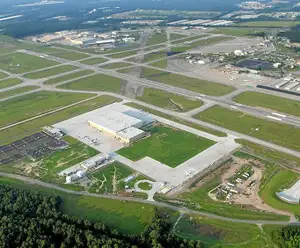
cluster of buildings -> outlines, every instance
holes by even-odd
[[[114,31],[110,33],[99,33],[92,31],[85,31],[65,30],[67,31],[62,31],[49,34],[45,34],[37,36],[31,37],[26,38],[32,41],[49,44],[56,43],[60,43],[66,45],[71,45],[83,47],[95,46],[112,47],[116,44],[123,43],[130,43],[135,42],[135,37],[129,34],[125,34]]]
[[[239,7],[243,9],[249,9],[260,10],[273,7],[273,6],[272,2],[268,2],[254,1],[245,1],[247,2],[242,2],[238,4]]]
[[[125,21],[122,21],[121,24],[126,25],[144,25],[153,26],[158,25],[163,22],[165,21],[163,20],[129,20]]]

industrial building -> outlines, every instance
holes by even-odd
[[[121,112],[113,111],[108,112],[104,112],[94,117],[87,122],[90,126],[95,128],[101,132],[104,132],[111,135],[115,138],[119,139],[126,143],[130,143],[139,140],[147,134],[142,130],[138,129],[145,125],[144,121],[140,119],[133,117]]]
[[[276,195],[282,200],[289,203],[294,204],[299,204],[300,202],[300,180],[298,180],[293,186],[288,189],[285,190],[281,192],[277,192]]]

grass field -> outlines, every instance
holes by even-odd
[[[95,75],[89,76],[82,79],[75,80],[71,82],[64,84],[58,87],[65,89],[79,90],[96,91],[106,91],[119,93],[121,88],[121,81],[123,80],[114,77],[102,74],[97,74]]]
[[[59,150],[44,158],[40,161],[39,172],[39,178],[44,181],[56,183],[58,178],[57,173],[79,163],[84,161],[89,158],[99,153],[99,152],[83,143],[82,143],[75,139],[71,137],[63,137],[70,145],[65,149]],[[65,181],[63,177],[63,183]]]
[[[164,32],[160,33],[157,33],[153,35],[153,36],[149,38],[147,45],[148,46],[159,44],[167,41],[167,34]]]
[[[2,72],[0,72],[0,79],[2,79],[8,77],[8,75]]]
[[[107,61],[107,59],[98,57],[94,57],[96,58],[92,58],[80,61],[80,63],[86,64],[89,65],[93,65],[103,63]]]
[[[117,62],[115,63],[106,64],[100,67],[103,67],[101,68],[108,69],[116,69],[129,66],[132,66],[132,64],[123,62]]]
[[[143,190],[151,190],[152,186],[152,185],[147,182],[142,182],[138,184],[138,187]]]
[[[13,73],[17,74],[21,73],[25,73],[31,71],[45,68],[56,65],[59,63],[53,61],[42,58],[35,56],[17,52],[13,53],[3,56],[0,57],[0,69]]]
[[[150,129],[151,136],[147,138],[143,139],[138,142],[134,143],[129,147],[125,147],[118,151],[119,154],[131,160],[136,161],[148,156],[152,158],[173,168],[177,166],[206,149],[215,144],[216,143],[212,141],[181,130],[176,130],[170,127],[161,125],[159,126],[155,126]]]
[[[24,123],[5,130],[1,131],[0,132],[1,141],[14,139],[18,137],[19,138],[34,133],[42,127],[46,125],[51,125],[56,123],[76,116],[110,104],[114,102],[120,102],[121,99],[105,95],[103,95],[96,98],[66,109],[48,115],[34,120],[29,122]]]
[[[83,70],[81,71],[72,73],[62,76],[51,79],[45,81],[44,84],[54,84],[59,83],[70,80],[81,77],[94,73],[94,71],[88,70]]]
[[[60,66],[40,71],[31,73],[25,75],[26,78],[33,79],[38,79],[52,76],[63,73],[77,69],[77,67],[70,65],[62,65]]]
[[[150,61],[161,59],[166,58],[167,54],[165,50],[161,50],[161,51],[154,52],[152,53],[146,54],[144,58],[144,62],[152,62]]]
[[[237,223],[233,224],[229,222],[212,219],[205,218],[197,216],[185,216],[180,219],[175,231],[175,234],[183,238],[195,240],[201,240],[205,245],[205,247],[209,247],[236,248],[274,248],[273,243],[270,243],[268,239],[266,234],[262,232],[257,226],[249,224]]]
[[[222,28],[218,28],[217,29],[212,31],[214,33],[229,35],[237,36],[241,37],[246,36],[250,36],[256,34],[254,33],[259,33],[264,31],[263,29],[253,28],[248,28],[242,27],[244,28],[234,27],[231,28],[229,27]]]
[[[180,39],[183,38],[188,37],[186,35],[175,33],[170,33],[170,40]]]
[[[234,87],[229,86],[208,81],[189,77],[177,74],[149,68],[143,68],[142,77],[150,80],[155,81],[173,86],[182,88],[200,93],[209,95],[218,96],[225,95],[233,91]]]
[[[2,110],[0,114],[0,127],[5,126],[46,112],[52,110],[86,99],[94,95],[88,94],[76,94],[72,93],[56,92],[41,91],[39,92],[33,93],[3,101],[0,104]]]
[[[64,59],[73,61],[80,60],[85,58],[89,58],[87,57],[91,56],[83,53],[78,53],[76,52],[63,49],[48,47],[42,46],[44,47],[39,47],[32,50],[39,53],[42,53],[56,57]]]
[[[210,45],[216,44],[216,43],[228,41],[234,39],[233,37],[225,37],[219,36],[221,37],[213,37],[201,40],[196,41],[189,43],[190,47],[192,48],[196,48],[203,45],[207,46]]]
[[[300,158],[285,153],[270,149],[254,143],[245,140],[239,139],[237,139],[236,142],[243,145],[242,151],[243,150],[247,152],[261,158],[272,162],[275,163],[287,166],[295,167],[299,167],[300,165]]]
[[[166,68],[168,64],[168,60],[167,59],[163,59],[149,64],[150,65],[161,69],[165,69]]]
[[[177,122],[183,125],[185,125],[201,131],[207,132],[220,137],[226,137],[227,135],[227,134],[222,132],[211,129],[191,122],[186,121],[182,119],[177,118],[155,110],[139,105],[135,103],[126,103],[125,105],[138,109],[139,109],[157,116]]]
[[[260,195],[264,202],[274,208],[277,209],[288,211],[294,213],[298,215],[300,214],[300,209],[299,205],[291,204],[285,202],[279,199],[274,193],[279,192],[293,185],[296,181],[300,179],[300,174],[296,174],[296,173],[291,171],[282,169],[278,169],[271,177],[260,191]]]
[[[243,104],[256,107],[260,107],[274,110],[293,115],[300,116],[300,101],[298,101],[290,99],[266,94],[257,92],[244,92],[233,98],[233,101]]]
[[[276,144],[281,146],[300,151],[300,145],[298,137],[300,137],[300,129],[296,127],[290,125],[282,124],[277,122],[265,120],[260,118],[249,115],[239,111],[232,110],[222,107],[218,106],[214,106],[194,116],[195,118],[220,126],[245,134]]]
[[[106,55],[108,56],[112,58],[118,59],[116,58],[122,58],[134,55],[138,52],[135,50],[132,51],[127,51],[119,53],[112,54]]]
[[[0,89],[14,86],[19,84],[22,83],[22,80],[17,78],[9,78],[7,79],[1,80],[0,83]]]
[[[115,194],[124,192],[125,187],[126,183],[122,180],[135,173],[132,169],[121,163],[117,161],[115,161],[104,168],[96,171],[88,175],[92,180],[93,182],[90,188],[89,187],[89,192],[100,193],[113,193]]]
[[[0,184],[6,184],[17,188],[28,189],[32,189],[37,191],[40,193],[48,195],[59,195],[63,202],[59,210],[67,214],[85,218],[93,222],[99,221],[108,226],[116,229],[121,232],[128,233],[141,233],[151,221],[154,215],[154,207],[150,205],[125,201],[112,200],[86,196],[82,196],[65,193],[61,191],[46,188],[39,186],[24,183],[20,181],[1,177],[0,180]]]
[[[213,189],[220,184],[221,180],[220,175],[215,176],[215,177],[204,183],[200,187],[189,192],[184,193],[178,196],[177,198],[185,202],[184,206],[192,208],[195,208],[195,206],[200,206],[196,209],[200,209],[203,211],[208,212],[222,216],[226,217],[239,219],[260,220],[289,220],[288,216],[284,216],[271,213],[267,213],[258,211],[247,210],[246,208],[243,208],[239,205],[235,205],[227,203],[213,201],[208,195],[208,192]]]
[[[199,100],[194,100],[183,97],[185,96],[180,96],[175,94],[160,90],[156,89],[145,88],[144,93],[142,97],[137,97],[138,100],[163,108],[169,109],[175,111],[182,112],[186,112],[193,109],[197,108],[203,105],[203,102]]]
[[[21,94],[27,92],[41,88],[38,86],[24,86],[19,88],[6,91],[0,92],[0,100],[6,98],[11,97],[15,95]]]
[[[251,21],[247,22],[242,22],[238,24],[239,26],[250,27],[277,27],[281,28],[286,27],[290,27],[295,26],[300,24],[300,21]]]

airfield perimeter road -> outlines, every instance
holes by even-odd
[[[150,204],[159,207],[163,207],[184,213],[189,214],[197,215],[231,222],[236,223],[254,224],[259,225],[295,225],[300,226],[300,222],[296,221],[267,221],[247,220],[228,218],[204,212],[193,210],[183,207],[177,207],[173,205],[162,202],[144,200],[142,199],[133,198],[111,195],[107,195],[90,193],[81,191],[75,191],[66,189],[59,186],[28,177],[8,173],[0,172],[0,176],[20,180],[31,184],[38,185],[43,187],[68,193],[78,195],[88,196],[106,199],[111,199],[115,200],[128,201]]]

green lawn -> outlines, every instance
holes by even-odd
[[[166,68],[168,64],[168,60],[167,59],[163,59],[149,64],[150,65],[161,69],[165,69]]]
[[[67,214],[85,218],[93,222],[98,221],[121,232],[128,233],[140,233],[149,225],[154,215],[154,207],[147,204],[139,203],[98,198],[96,197],[82,196],[66,193],[56,190],[46,188],[32,184],[28,184],[21,181],[0,177],[0,184],[8,184],[17,188],[37,190],[40,193],[50,195],[59,195],[62,199],[63,203],[60,207],[60,211]]]
[[[249,224],[237,223],[232,224],[231,222],[223,221],[215,219],[210,219],[197,216],[188,216],[186,215],[182,218],[181,218],[176,228],[175,233],[177,236],[188,239],[197,240],[201,240],[205,245],[205,247],[211,247],[234,248],[274,248],[273,244],[267,242],[266,238],[266,234],[262,233],[260,229],[257,226]]]
[[[38,79],[52,76],[63,73],[77,69],[77,67],[70,65],[62,65],[60,66],[40,71],[27,74],[24,76],[30,79]]]
[[[23,87],[22,87],[6,91],[2,92],[0,92],[0,99],[8,98],[9,97],[20,94],[31,91],[37,89],[41,88],[38,86],[25,86]]]
[[[0,69],[16,74],[29,72],[35,70],[37,70],[45,68],[56,65],[59,63],[53,61],[42,58],[36,56],[30,55],[23,53],[16,52],[8,55],[2,56],[0,56]]]
[[[197,108],[203,105],[203,102],[199,100],[195,100],[189,99],[188,98],[164,91],[156,89],[145,88],[144,93],[142,97],[137,97],[138,100],[157,106],[162,108],[166,108],[175,111],[182,112],[186,112],[193,109]]]
[[[232,110],[219,106],[214,106],[194,116],[195,118],[220,126],[245,134],[282,146],[286,147],[291,149],[300,151],[300,145],[298,137],[300,137],[300,129],[296,127],[290,125],[282,124],[277,122],[265,120],[260,118],[249,115],[239,111]]]
[[[8,75],[2,72],[0,72],[0,79],[2,79],[8,77]]]
[[[153,36],[149,38],[147,46],[155,45],[161,43],[166,42],[167,40],[167,36],[165,32],[161,32],[163,33],[157,33],[153,35]]]
[[[117,62],[115,63],[106,64],[100,67],[103,67],[101,68],[108,69],[116,69],[129,66],[132,66],[132,64],[123,62]]]
[[[166,58],[167,54],[165,50],[161,50],[161,51],[154,52],[152,53],[146,54],[144,58],[144,62],[152,62],[150,61],[161,59]]]
[[[182,119],[166,114],[138,104],[134,103],[126,103],[125,105],[138,109],[139,109],[152,114],[163,118],[168,119],[172,121],[180,123],[180,124],[188,126],[195,129],[209,133],[215,135],[219,137],[226,137],[227,135],[227,134],[222,132],[205,127],[191,122],[186,121]]]
[[[131,51],[127,51],[119,53],[112,54],[106,55],[112,58],[122,58],[134,55],[138,52],[135,50]]]
[[[106,91],[119,93],[121,89],[121,79],[120,79],[110,76],[102,74],[97,74],[95,75],[89,76],[82,79],[75,80],[71,82],[64,84],[58,87],[65,89],[79,90],[96,91]]]
[[[251,21],[247,22],[242,22],[238,24],[239,26],[252,27],[277,27],[281,28],[286,27],[290,27],[295,26],[300,24],[300,21]]]
[[[145,190],[151,190],[152,186],[150,183],[146,182],[141,182],[143,183],[139,183],[138,186],[140,189]]]
[[[217,29],[211,32],[215,33],[229,35],[237,36],[241,37],[246,36],[255,35],[255,33],[259,33],[265,31],[262,29],[254,28],[250,28],[228,27],[222,27]]]
[[[274,110],[293,115],[300,116],[300,101],[298,101],[290,99],[266,94],[257,92],[251,92],[253,91],[249,92],[244,92],[235,97],[234,97],[233,101],[243,104],[256,107],[260,107]]]
[[[203,184],[202,183],[200,187],[189,192],[184,193],[178,196],[177,199],[183,200],[186,207],[199,209],[199,210],[211,213],[230,218],[242,219],[257,220],[289,220],[288,216],[277,215],[277,214],[261,212],[262,211],[249,210],[238,205],[214,201],[208,196],[208,192],[213,189],[221,183],[220,175],[218,175]]]
[[[89,187],[89,192],[98,193],[120,193],[124,192],[125,186],[125,182],[122,180],[131,175],[135,173],[132,169],[121,163],[117,161],[115,161],[104,168],[96,171],[88,175],[92,180],[92,184],[90,188]],[[114,182],[114,175],[115,177],[115,189],[114,186],[113,180]]]
[[[44,84],[54,84],[59,83],[70,80],[81,77],[94,73],[94,71],[88,70],[83,70],[81,71],[72,73],[62,76],[50,79],[45,81]]]
[[[94,95],[89,94],[79,94],[73,93],[57,92],[42,91],[33,93],[18,97],[13,98],[5,101],[0,102],[0,106],[2,111],[0,113],[0,127],[15,123],[46,112],[52,110],[86,99]]]
[[[283,201],[278,198],[275,193],[283,190],[293,185],[296,181],[300,179],[300,174],[296,174],[296,173],[288,170],[280,169],[275,172],[275,173],[267,182],[264,186],[260,191],[260,195],[264,202],[274,208],[277,209],[288,211],[294,213],[298,215],[300,214],[300,206],[296,204],[290,204]]]
[[[1,80],[0,83],[0,89],[14,86],[19,84],[22,83],[22,80],[17,78],[9,78],[7,79]]]
[[[148,156],[152,158],[173,168],[177,166],[196,155],[202,151],[206,149],[215,144],[215,142],[207,139],[181,130],[177,130],[167,126],[154,126],[148,131],[152,134],[150,137],[143,139],[138,142],[134,143],[129,147],[125,147],[118,151],[119,154],[131,160],[136,161]]]
[[[39,178],[44,181],[50,182],[57,183],[58,176],[57,173],[86,160],[87,159],[98,154],[99,152],[83,143],[82,143],[75,139],[71,137],[64,137],[66,141],[71,145],[65,149],[59,150],[44,158],[40,161],[39,172]],[[64,177],[61,181],[65,182]]]
[[[183,38],[188,37],[186,35],[175,33],[170,33],[170,40],[180,39]]]
[[[96,58],[92,58],[80,61],[80,63],[86,64],[89,65],[93,65],[103,63],[107,61],[107,59],[99,57],[94,57]]]
[[[204,45],[206,46],[211,45],[222,42],[228,41],[234,39],[233,37],[225,37],[219,36],[221,37],[213,37],[197,41],[196,41],[189,43],[190,47],[192,48],[196,48],[200,46]]]
[[[36,132],[42,127],[46,125],[51,125],[59,122],[79,115],[96,109],[109,104],[116,102],[120,102],[121,99],[110,96],[104,95],[96,98],[60,111],[48,115],[13,127],[2,131],[0,131],[0,136],[2,141],[7,140],[16,139],[16,135],[18,138],[26,136]]]
[[[200,93],[209,95],[218,96],[226,95],[234,90],[234,87],[208,81],[176,74],[154,69],[143,67],[142,77],[150,80],[155,81],[173,86],[182,88]]]
[[[272,162],[275,163],[288,166],[295,167],[299,167],[300,165],[300,158],[285,153],[270,149],[265,147],[245,140],[239,139],[237,139],[236,142],[243,145],[242,151],[243,150],[247,152],[256,156]]]
[[[49,55],[60,58],[73,61],[80,60],[86,58],[87,58],[91,55],[89,55],[82,53],[78,53],[76,52],[63,49],[54,48],[50,47],[45,47],[38,47],[32,50],[39,53],[43,53]]]

